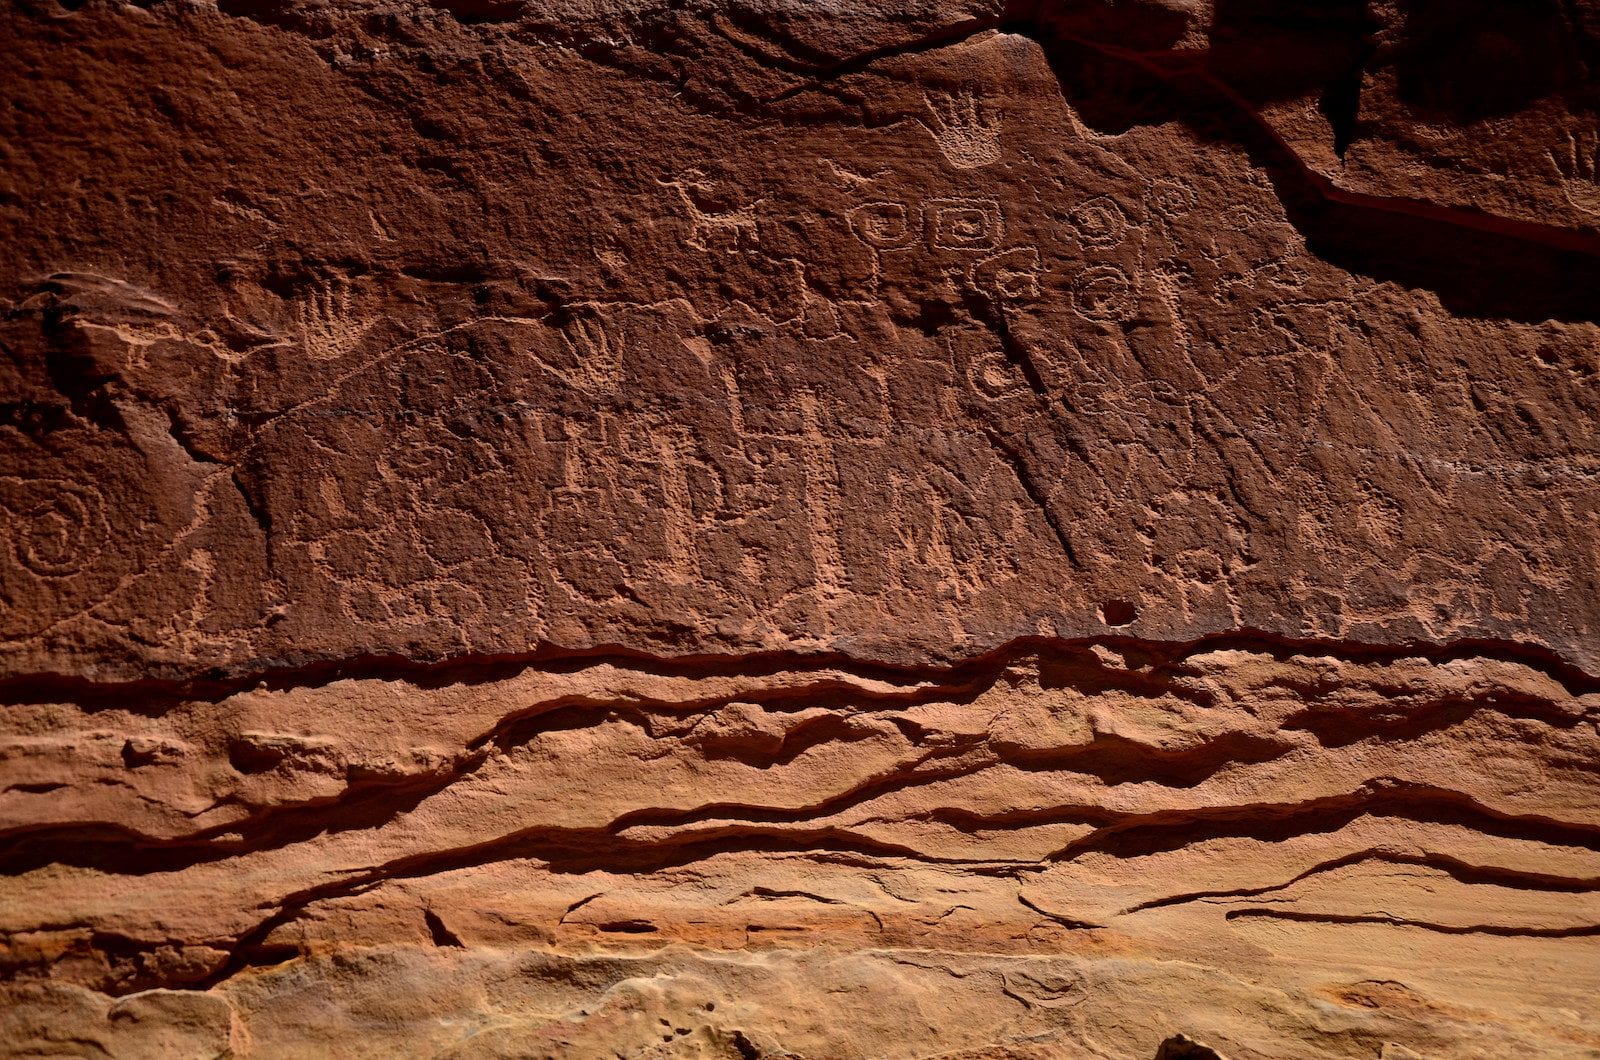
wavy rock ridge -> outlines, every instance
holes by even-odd
[[[1444,657],[1249,646],[1178,648],[1128,642],[1024,645],[966,666],[909,670],[627,661],[581,663],[443,683],[372,677],[174,702],[152,711],[143,697],[9,706],[5,758],[6,968],[17,1004],[6,1020],[18,1040],[69,1010],[109,1052],[174,1011],[192,1040],[283,1055],[342,1050],[352,1028],[323,1020],[399,977],[427,995],[384,998],[360,1048],[515,1055],[688,1043],[713,1054],[879,1052],[896,1040],[974,1048],[999,1042],[1150,1056],[1168,1032],[1191,1031],[1245,1055],[1375,1055],[1386,1040],[1425,1046],[1424,1055],[1586,1055],[1600,1047],[1600,1029],[1582,1000],[1600,986],[1594,939],[1600,932],[1600,684],[1463,651]],[[952,989],[973,1007],[957,1027],[940,1015]],[[121,1027],[126,1005],[156,1008]]]
[[[500,1056],[1310,1058],[1600,1057],[1600,271],[1600,8],[1594,0],[915,0],[16,0],[0,21],[0,700],[0,1055],[143,1057]]]

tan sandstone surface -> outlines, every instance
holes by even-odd
[[[1600,1058],[1600,1],[1325,0],[15,0],[0,25],[0,1056]]]

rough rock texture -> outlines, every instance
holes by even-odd
[[[1600,1057],[1600,1],[1587,0],[161,0],[15,0],[0,25],[0,1050],[16,1056],[1409,1057]]]

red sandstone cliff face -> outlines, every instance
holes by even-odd
[[[13,1055],[1470,1057],[1600,1055],[1600,488],[1600,8],[1586,0],[1056,3],[547,0],[25,0],[1,15],[0,232],[0,1044]]]

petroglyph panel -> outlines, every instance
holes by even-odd
[[[1234,624],[1394,639],[1501,635],[1587,655],[1587,599],[1544,575],[1558,560],[1504,540],[1539,541],[1553,510],[1581,553],[1594,545],[1588,510],[1594,329],[1577,303],[1497,316],[1456,309],[1472,285],[1407,261],[1363,266],[1307,213],[1290,168],[1247,136],[1193,125],[1194,87],[1098,52],[1103,87],[1076,83],[1045,39],[977,30],[959,40],[767,86],[762,102],[734,99],[751,57],[706,60],[682,98],[636,99],[626,73],[605,99],[638,135],[592,122],[575,139],[560,83],[596,74],[560,61],[484,120],[550,122],[548,158],[485,140],[469,204],[337,143],[317,141],[318,159],[377,188],[314,216],[264,188],[227,191],[214,238],[179,252],[175,226],[138,229],[145,264],[17,276],[5,342],[13,364],[8,476],[98,486],[51,442],[70,426],[122,447],[170,508],[151,522],[132,487],[99,507],[70,493],[12,540],[7,559],[19,579],[65,563],[76,520],[102,521],[94,541],[148,541],[136,562],[98,560],[46,609],[68,623],[6,647],[17,671],[69,669],[84,635],[100,645],[97,663],[136,677],[143,648],[77,609],[136,570],[199,590],[198,540],[162,551],[194,519],[198,491],[249,523],[247,559],[204,546],[221,569],[270,563],[250,626],[223,639],[234,654],[192,664],[246,668],[260,655],[515,652],[546,641],[772,649],[866,637],[873,653],[967,650],[1042,627],[1070,636],[1103,631],[1102,600],[1141,597],[1140,631],[1183,637]],[[892,585],[900,518],[881,504],[887,468],[970,452],[980,479],[1012,483],[1002,513],[966,512],[1016,572],[974,596],[941,595],[914,604]],[[1151,535],[1162,500],[1185,488],[1225,511],[1241,551],[1202,565],[1219,578],[1202,593]],[[1424,607],[1398,597],[1374,573],[1426,557],[1475,605]],[[1376,539],[1333,513],[1380,466],[1396,513]],[[1540,145],[1542,165],[1581,192],[1587,126],[1566,122]],[[951,360],[949,334],[974,328],[1008,372]],[[967,162],[1002,144],[1003,159],[957,166],[929,131],[971,131]],[[215,34],[292,33],[246,19],[217,24]],[[1572,259],[1533,296],[1582,284]],[[396,119],[360,104],[355,139]],[[1129,125],[1116,92],[1156,110]],[[659,607],[683,615],[683,630],[658,628]],[[851,112],[849,98],[877,91],[875,110]],[[810,414],[827,444],[802,443]],[[136,431],[120,408],[150,410]],[[473,616],[451,623],[446,598]]]
[[[0,954],[0,1042],[119,1055],[449,1055],[1474,1057],[1595,1055],[1595,676],[1600,663],[1600,246],[1592,4],[1311,4],[637,3],[494,0],[18,2],[2,21],[9,68],[0,134]]]

